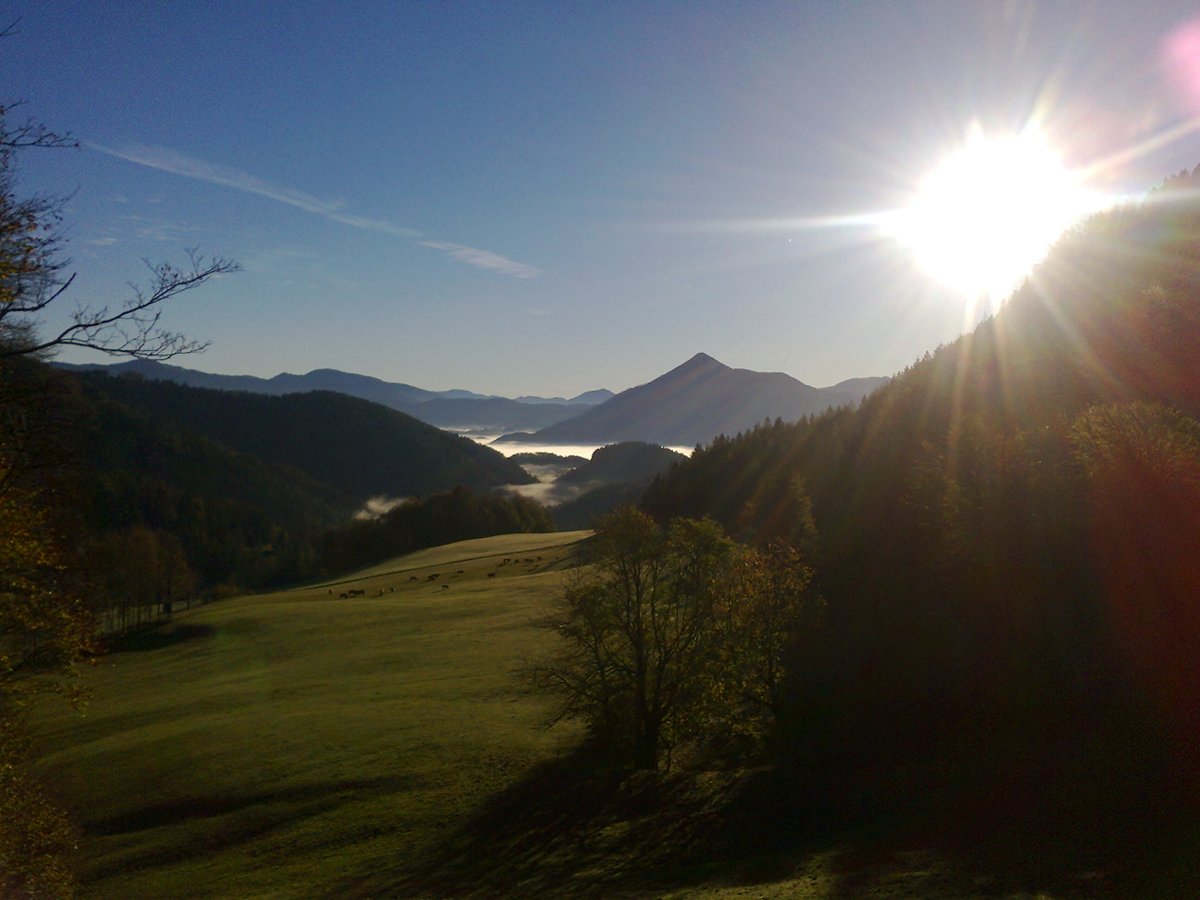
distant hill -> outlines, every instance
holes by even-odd
[[[223,583],[249,587],[307,576],[320,535],[348,520],[362,501],[297,469],[230,448],[176,419],[163,417],[136,403],[127,405],[107,390],[118,380],[92,376],[81,379],[79,402],[87,409],[79,440],[79,512],[90,542],[100,541],[108,534],[139,527],[171,535],[179,544],[204,593]]]
[[[598,405],[614,396],[613,392],[605,389],[600,389],[582,393],[570,399],[559,397],[522,396],[515,398],[516,402],[531,404],[571,404]]]
[[[568,402],[575,404],[580,403],[588,405],[598,405],[610,399],[616,395],[613,392],[606,389],[600,389],[582,393],[570,399]]]
[[[560,470],[564,470],[582,465],[588,461],[585,457],[577,455],[562,455],[545,451],[538,452],[526,452],[510,454],[509,459],[523,466],[544,466],[553,467]]]
[[[586,404],[571,404],[550,402],[532,403],[502,398],[462,399],[435,398],[403,407],[403,411],[430,424],[443,428],[460,431],[481,431],[494,433],[516,428],[523,430],[544,428],[577,416],[593,408]]]
[[[853,405],[889,379],[883,378],[858,378],[827,388],[813,388],[783,373],[763,373],[729,367],[701,352],[683,364],[649,383],[627,390],[576,417],[530,434],[505,436],[506,440],[545,443],[587,443],[641,441],[672,445],[691,445],[710,441],[719,434],[731,435],[753,427],[766,419],[792,421],[838,406]]]
[[[290,466],[360,501],[372,495],[407,496],[444,490],[460,485],[477,489],[532,481],[525,471],[496,452],[464,438],[454,436],[397,411],[364,400],[329,391],[268,397],[240,391],[218,391],[132,377],[111,377],[95,372],[80,376],[97,391],[134,410],[193,429],[232,449],[253,455],[266,462]]]
[[[332,369],[316,369],[304,375],[282,373],[268,379],[247,375],[224,375],[203,372],[150,360],[134,360],[110,365],[57,363],[57,367],[72,372],[98,371],[113,375],[135,374],[149,380],[171,382],[188,386],[231,391],[243,391],[274,396],[318,390],[330,390],[373,401],[394,408],[399,408],[433,398],[481,398],[485,396],[464,391],[433,392],[402,383],[389,383],[373,377],[352,374]]]
[[[330,369],[317,369],[302,375],[283,373],[269,378],[212,374],[148,360],[135,360],[111,365],[79,365],[60,363],[59,368],[74,372],[102,371],[114,375],[135,374],[149,380],[170,382],[195,387],[278,396],[315,391],[332,391],[380,404],[441,428],[471,431],[535,430],[569,419],[612,396],[607,390],[590,391],[574,399],[525,397],[515,400],[462,390],[430,391],[408,384],[387,382],[377,378]]]
[[[559,476],[559,484],[592,485],[623,483],[647,483],[657,475],[666,471],[674,464],[688,459],[683,454],[655,444],[631,441],[601,447],[595,450],[589,461]]]
[[[567,499],[550,509],[556,525],[565,530],[591,527],[597,518],[625,503],[637,504],[647,487],[656,476],[666,473],[676,464],[688,460],[683,454],[657,445],[643,442],[626,442],[597,448],[588,462],[562,474],[557,479],[555,485]],[[566,496],[565,492],[581,492]]]

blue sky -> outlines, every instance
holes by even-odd
[[[334,367],[435,389],[458,387],[503,394],[564,394],[643,383],[702,350],[735,367],[787,372],[814,386],[896,371],[964,329],[963,298],[931,281],[862,215],[902,205],[919,179],[977,122],[989,133],[1017,130],[1034,117],[1070,166],[1090,168],[1096,185],[1118,194],[1144,191],[1170,173],[1200,164],[1200,142],[1177,39],[1198,13],[1191,3],[862,3],[840,2],[669,3],[167,2],[39,2],[0,4],[19,33],[0,42],[3,96],[84,144],[79,151],[26,153],[21,162],[21,188],[64,193],[75,302],[118,302],[144,273],[142,261],[180,260],[188,247],[236,259],[244,269],[177,300],[167,314],[167,326],[213,341],[209,352],[180,362],[208,371],[262,375]]]

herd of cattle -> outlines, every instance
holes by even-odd
[[[498,565],[496,570],[486,573],[488,578],[496,578],[499,568],[508,565],[535,565],[543,560],[542,556],[520,558],[506,557]],[[339,599],[347,599],[366,596],[365,589],[349,589],[338,594]],[[426,576],[424,580],[429,583],[435,583],[442,577],[441,573],[434,572]],[[421,581],[417,575],[410,575],[408,579],[409,583]],[[443,581],[440,585],[441,590],[448,590],[451,586]],[[465,569],[457,569],[454,575],[465,575]],[[374,596],[382,596],[385,592],[382,586]],[[387,592],[395,592],[395,586],[387,587]],[[332,596],[334,590],[330,589],[328,593]]]

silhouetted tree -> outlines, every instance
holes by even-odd
[[[567,587],[547,625],[563,639],[558,656],[530,669],[532,682],[558,696],[558,718],[583,718],[593,739],[636,768],[658,769],[661,753],[670,749],[678,739],[677,731],[702,685],[701,674],[712,637],[712,583],[718,567],[728,557],[728,543],[714,526],[697,523],[678,527],[669,540],[651,518],[630,507],[623,507],[600,521],[591,551],[591,570]]]
[[[734,544],[712,520],[675,519],[664,532],[651,518],[631,507],[623,507],[600,521],[591,549],[591,566],[564,591],[546,625],[561,638],[557,654],[528,668],[530,682],[557,697],[556,718],[584,720],[591,739],[624,763],[639,768],[655,770],[681,741],[741,733],[762,734],[778,709],[786,652],[816,622],[820,602],[810,588],[811,574],[793,550],[779,547],[766,554]]]
[[[73,147],[74,142],[33,120],[13,122],[19,104],[0,105],[0,823],[0,894],[65,895],[71,888],[58,857],[67,827],[18,768],[20,751],[20,715],[25,695],[38,690],[65,688],[72,665],[87,646],[84,609],[72,582],[72,557],[65,550],[67,500],[62,451],[71,419],[62,382],[47,371],[41,360],[60,347],[80,347],[136,357],[160,359],[203,349],[204,344],[160,327],[160,309],[167,300],[237,267],[224,259],[206,260],[193,250],[185,266],[151,265],[151,281],[120,306],[77,304],[66,323],[43,334],[38,331],[48,313],[68,296],[76,276],[68,274],[59,227],[65,202],[60,198],[20,195],[16,185],[16,159],[22,150]]]

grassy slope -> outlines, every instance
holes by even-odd
[[[536,727],[545,710],[539,700],[520,695],[510,673],[545,638],[531,624],[563,575],[570,549],[582,533],[503,536],[423,551],[344,581],[365,589],[367,597],[339,601],[339,588],[324,586],[222,602],[177,618],[173,644],[141,646],[107,656],[87,678],[95,692],[83,718],[54,707],[44,711],[39,726],[43,774],[85,828],[79,863],[87,894],[99,896],[320,895],[382,871],[406,869],[441,833],[535,762],[549,756],[561,738]],[[504,556],[544,560],[498,566]]]
[[[929,816],[932,799],[872,822],[880,797],[849,797],[773,770],[703,771],[660,779],[590,771],[571,751],[577,732],[550,733],[538,727],[546,710],[541,700],[521,693],[510,672],[549,638],[532,625],[569,570],[578,533],[487,538],[425,550],[324,585],[218,603],[178,617],[172,631],[108,656],[87,677],[95,693],[84,717],[50,705],[38,717],[42,773],[84,828],[78,862],[86,897],[644,896],[682,898],[925,896],[1185,896],[1196,886],[1188,840],[1170,840],[1157,856],[1140,851],[1122,864],[1056,851],[1053,829],[1032,829],[1019,820],[995,822],[995,786],[949,787],[953,814]],[[364,598],[337,600],[350,586],[366,590]],[[844,809],[858,801],[867,815]]]

